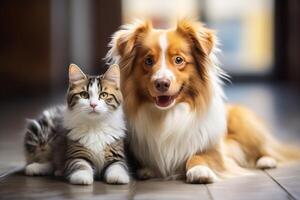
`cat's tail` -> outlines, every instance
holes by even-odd
[[[35,159],[34,157],[39,155],[36,150],[41,150],[45,152],[48,148],[48,144],[52,142],[56,137],[58,132],[62,132],[63,127],[62,126],[62,120],[63,112],[65,108],[64,106],[58,106],[48,109],[44,110],[39,118],[33,119],[27,119],[26,124],[24,140],[24,149],[27,162]]]

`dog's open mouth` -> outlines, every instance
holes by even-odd
[[[178,94],[172,95],[163,95],[155,97],[154,98],[156,105],[163,108],[166,108],[175,102],[175,100],[179,95],[182,90],[183,87],[181,87],[181,89],[176,93]]]
[[[155,103],[160,107],[167,107],[172,104],[175,100],[175,96],[159,96],[155,97]]]

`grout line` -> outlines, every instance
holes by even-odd
[[[135,180],[131,180],[129,188],[128,200],[133,200],[136,192],[136,187],[137,181]]]
[[[288,188],[286,188],[277,181],[272,175],[267,172],[269,171],[263,170],[263,173],[264,171],[267,175],[268,176],[281,188],[285,191],[292,200],[297,200],[297,198],[286,189]]]
[[[209,188],[207,184],[205,184],[205,187],[209,197],[209,199],[213,200],[213,197],[211,191],[210,192]]]

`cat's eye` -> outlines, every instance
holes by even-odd
[[[146,58],[145,61],[144,61],[146,66],[152,67],[154,64],[154,59],[153,58],[149,56],[149,57]]]
[[[109,94],[105,92],[101,92],[103,93],[100,93],[100,98],[105,99],[108,95]]]
[[[80,96],[85,99],[89,98],[89,93],[85,91],[81,91],[83,92],[80,92]]]
[[[175,56],[174,59],[174,63],[177,65],[181,65],[185,62],[184,61],[183,57],[179,56]]]

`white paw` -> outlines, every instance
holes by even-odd
[[[188,183],[212,183],[218,180],[217,176],[215,174],[211,169],[206,166],[200,165],[196,166],[195,166],[188,170],[186,174],[186,179]]]
[[[137,173],[138,178],[144,180],[152,178],[156,177],[155,176],[154,172],[150,169],[148,168],[142,168],[138,170]]]
[[[69,180],[69,181],[71,184],[84,185],[89,185],[93,183],[93,175],[90,171],[86,170],[78,170],[74,172],[70,175]]]
[[[106,182],[112,184],[128,184],[130,180],[130,178],[127,170],[120,164],[116,163],[117,164],[113,164],[107,168],[104,177]]]
[[[25,174],[29,176],[44,175],[48,175],[52,173],[53,172],[53,168],[51,164],[49,163],[32,163],[28,165],[25,168]]]
[[[264,156],[260,158],[259,158],[256,163],[256,167],[260,169],[265,169],[276,168],[277,166],[277,161],[273,158],[268,156]]]

